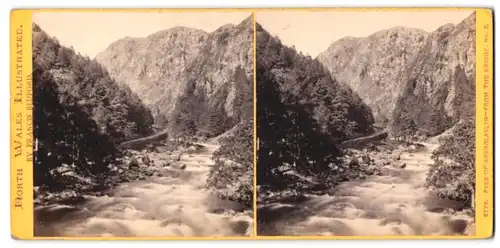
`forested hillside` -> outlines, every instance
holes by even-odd
[[[207,183],[208,188],[215,190],[221,197],[241,202],[247,205],[251,210],[253,206],[254,174],[254,168],[253,164],[254,160],[253,152],[254,146],[254,133],[253,118],[251,119],[246,119],[236,126],[233,133],[226,137],[223,137],[221,141],[221,147],[215,152],[214,157],[216,163],[211,169]]]
[[[305,182],[287,181],[286,173],[292,172],[319,180],[335,179],[335,175],[340,175],[344,172],[335,167],[342,152],[337,146],[341,142],[347,139],[372,133],[373,115],[371,111],[353,91],[346,86],[336,82],[319,62],[296,52],[294,48],[290,48],[282,45],[278,38],[273,37],[259,25],[257,25],[257,106],[259,147],[258,154],[258,184],[262,186],[269,186],[276,189],[281,188],[299,186]]]
[[[58,175],[53,169],[65,165],[81,176],[96,180],[105,176],[108,164],[112,162],[117,154],[115,147],[121,141],[150,134],[152,130],[153,119],[149,111],[142,103],[140,99],[125,86],[120,86],[110,78],[105,69],[97,62],[77,54],[71,49],[60,45],[56,39],[50,37],[34,23],[33,25],[33,68],[35,117],[35,125],[34,136],[37,142],[37,150],[35,154],[35,185],[70,187],[69,182],[58,182]]]

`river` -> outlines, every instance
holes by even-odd
[[[180,158],[179,165],[185,165],[185,169],[166,167],[157,167],[162,176],[152,176],[145,179],[120,184],[106,195],[98,197],[86,197],[85,201],[75,204],[67,205],[55,204],[35,209],[35,236],[105,237],[191,237],[246,236],[252,228],[253,217],[250,212],[243,212],[244,207],[237,203],[221,199],[204,187],[210,168],[214,163],[211,155],[217,150],[218,144],[202,144],[203,149],[191,154],[183,154]],[[150,154],[150,158],[155,161],[155,166],[160,166],[163,155],[159,146],[160,152]]]
[[[403,152],[401,156],[401,162],[406,164],[405,168],[386,165],[381,176],[370,176],[365,179],[345,182],[330,190],[323,195],[305,195],[302,200],[293,202],[281,202],[260,206],[258,212],[258,235],[301,236],[358,236],[441,235],[461,235],[473,219],[468,215],[460,212],[452,214],[445,212],[450,209],[460,209],[464,207],[457,202],[437,198],[434,194],[424,187],[426,176],[433,161],[431,157],[432,151],[437,148],[438,143],[424,143],[426,149],[413,152]]]

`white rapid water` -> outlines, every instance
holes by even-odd
[[[102,236],[119,237],[153,237],[157,236],[172,237],[245,236],[251,228],[253,217],[248,213],[234,213],[243,207],[233,202],[222,200],[204,188],[210,168],[215,162],[210,158],[218,146],[211,144],[203,144],[204,148],[199,152],[192,154],[183,154],[178,164],[186,164],[185,170],[168,167],[160,168],[161,177],[154,176],[142,181],[134,181],[122,184],[113,189],[111,196],[94,197],[75,207],[55,205],[34,211],[36,218],[40,223],[35,224],[35,236],[55,236],[98,237]],[[149,156],[155,161],[156,166],[161,165],[162,153],[157,153]]]
[[[406,168],[396,168],[389,165],[384,170],[384,176],[371,176],[365,180],[353,181],[342,183],[326,195],[310,195],[302,201],[285,204],[284,202],[272,204],[259,208],[258,215],[258,235],[311,236],[377,236],[422,235],[428,236],[435,235],[462,235],[472,218],[465,214],[446,214],[442,210],[461,206],[456,202],[439,199],[424,186],[426,176],[432,163],[431,154],[438,144],[426,144],[427,150],[410,153],[404,152],[401,157],[401,162],[406,163]],[[261,224],[261,219],[266,222]]]

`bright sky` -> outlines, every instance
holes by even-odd
[[[419,28],[430,32],[447,23],[457,24],[472,14],[474,11],[354,11],[263,11],[257,13],[256,18],[258,23],[265,29],[273,35],[278,36],[284,44],[289,46],[294,45],[297,50],[315,57],[320,53],[324,51],[335,41],[345,36],[364,37],[381,30],[391,28],[397,26],[404,26],[414,28]]]
[[[33,22],[37,23],[41,28],[51,36],[55,36],[62,45],[71,46],[77,51],[92,58],[100,52],[105,50],[111,43],[126,36],[133,37],[144,37],[161,30],[168,29],[177,26],[196,28],[211,32],[226,24],[238,24],[251,15],[251,12],[167,12],[160,13],[156,12],[73,12],[41,12],[33,14]]]

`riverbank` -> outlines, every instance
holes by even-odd
[[[112,236],[117,237],[156,236],[248,236],[252,230],[253,213],[237,203],[221,199],[205,188],[206,177],[214,163],[212,156],[219,146],[215,144],[198,144],[187,148],[170,151],[162,146],[157,146],[154,151],[127,151],[122,164],[112,169],[118,175],[106,185],[107,189],[84,195],[78,192],[80,200],[71,199],[70,193],[60,194],[42,202],[35,210],[35,234],[41,236]],[[44,199],[41,193],[38,199]]]
[[[259,199],[258,207],[258,235],[325,235],[329,236],[342,235],[364,236],[369,235],[471,235],[474,218],[467,208],[458,202],[444,200],[437,197],[425,187],[425,179],[430,167],[433,163],[431,156],[433,151],[438,147],[438,143],[424,143],[407,145],[380,144],[364,151],[356,150],[348,150],[344,162],[344,170],[354,166],[364,167],[349,178],[340,178],[335,186],[331,185],[321,190],[296,192],[275,192],[265,195]]]

